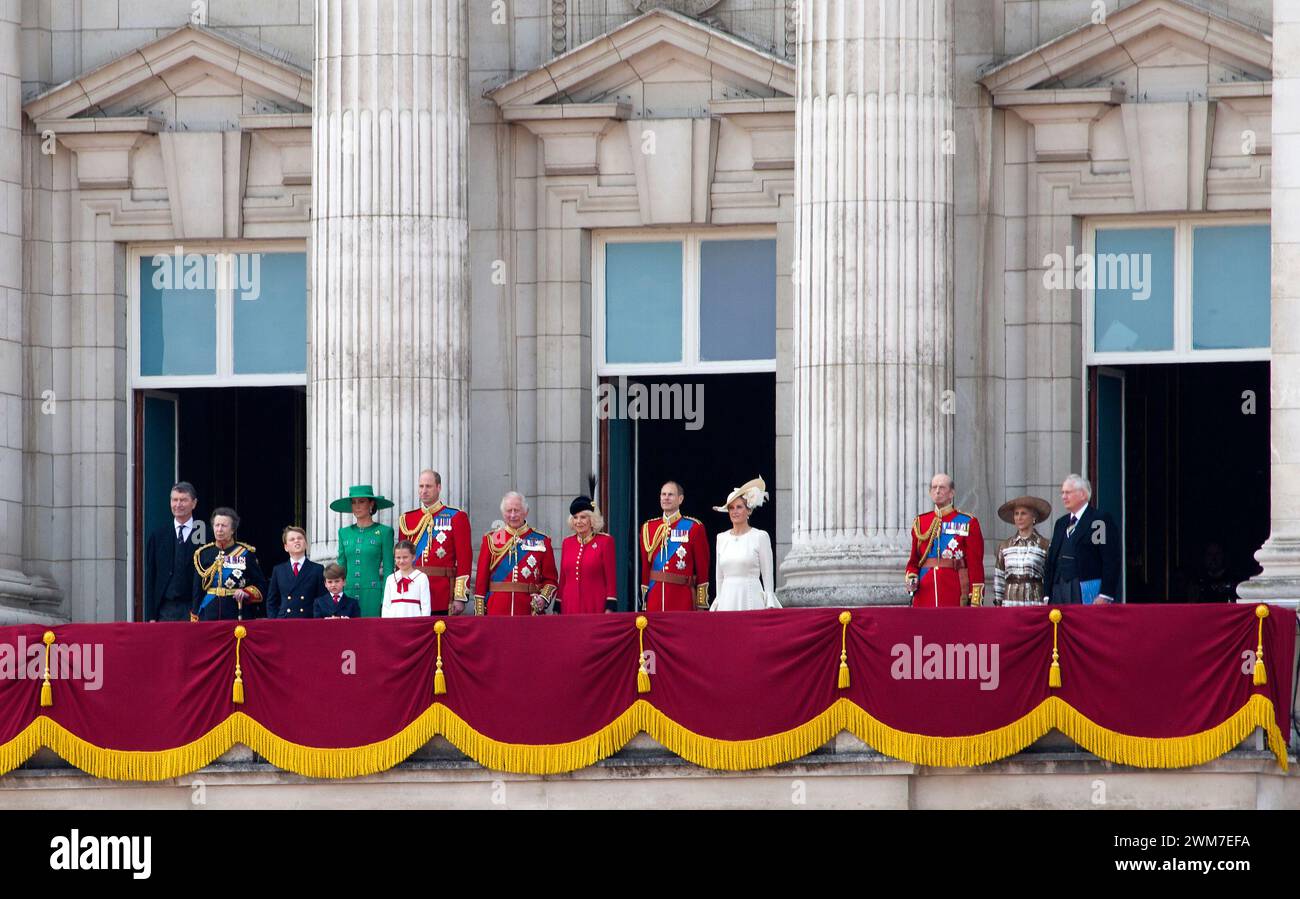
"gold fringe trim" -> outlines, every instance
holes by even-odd
[[[206,766],[236,744],[244,744],[278,768],[313,778],[360,777],[394,767],[439,734],[476,762],[490,770],[537,775],[565,773],[591,765],[619,751],[641,730],[686,761],[716,770],[747,770],[775,765],[803,757],[846,730],[887,756],[926,766],[965,767],[989,763],[1017,753],[1055,727],[1084,748],[1106,761],[1143,768],[1178,768],[1202,764],[1235,748],[1257,727],[1266,729],[1268,744],[1283,770],[1287,769],[1287,742],[1275,722],[1272,700],[1257,693],[1231,717],[1213,728],[1184,737],[1154,738],[1123,735],[1100,726],[1054,695],[1011,725],[971,736],[937,737],[899,731],[879,721],[850,700],[841,698],[808,722],[784,732],[749,740],[731,741],[702,736],[676,723],[645,700],[638,700],[610,724],[579,740],[555,744],[508,744],[483,735],[442,704],[435,704],[391,738],[358,747],[318,748],[291,743],[239,711],[193,743],[162,751],[128,751],[103,748],[83,740],[43,715],[0,748],[0,776],[22,765],[42,746],[49,747],[75,767],[95,777],[119,780],[152,781],[184,776]]]
[[[1003,727],[980,734],[955,737],[935,737],[893,730],[853,703],[846,728],[881,753],[921,765],[948,767],[966,767],[989,763],[1017,753],[1055,727],[1087,751],[1109,762],[1146,768],[1180,768],[1203,764],[1237,747],[1257,726],[1267,731],[1269,747],[1283,770],[1287,770],[1287,742],[1276,725],[1272,700],[1255,693],[1244,706],[1221,724],[1193,735],[1164,738],[1129,736],[1100,726],[1054,695],[1023,717]]]

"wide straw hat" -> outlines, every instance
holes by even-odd
[[[727,512],[728,506],[738,498],[743,497],[749,509],[753,510],[761,506],[768,497],[764,480],[760,476],[732,490],[723,505],[713,507],[715,511]]]
[[[999,518],[1008,523],[1014,524],[1013,514],[1016,508],[1023,507],[1032,510],[1036,516],[1036,523],[1046,521],[1051,515],[1051,506],[1046,500],[1032,496],[1024,495],[1008,501],[1001,506],[998,511]]]

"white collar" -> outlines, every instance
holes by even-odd
[[[174,518],[174,529],[178,527],[186,527],[187,529],[193,526],[194,521],[192,514],[191,517],[185,521],[181,521]]]
[[[1078,511],[1070,514],[1074,516],[1077,520],[1081,520],[1089,506],[1089,503],[1085,503]]]
[[[305,553],[303,556],[297,557],[290,556],[290,563],[300,565],[307,560]]]

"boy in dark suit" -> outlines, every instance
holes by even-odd
[[[326,592],[316,598],[314,608],[314,618],[359,618],[361,612],[358,600],[343,593],[346,581],[346,571],[342,566],[333,563],[324,568],[324,583]]]
[[[290,560],[275,567],[271,575],[267,596],[267,618],[312,618],[315,598],[325,591],[324,580],[324,570],[321,565],[306,558],[307,542],[305,531],[301,527],[289,526],[282,533],[282,542]]]

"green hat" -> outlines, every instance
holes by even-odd
[[[379,495],[375,494],[371,485],[354,485],[349,488],[348,495],[333,501],[330,505],[331,510],[342,513],[351,513],[351,501],[358,498],[375,500],[376,511],[392,508],[395,503]]]

